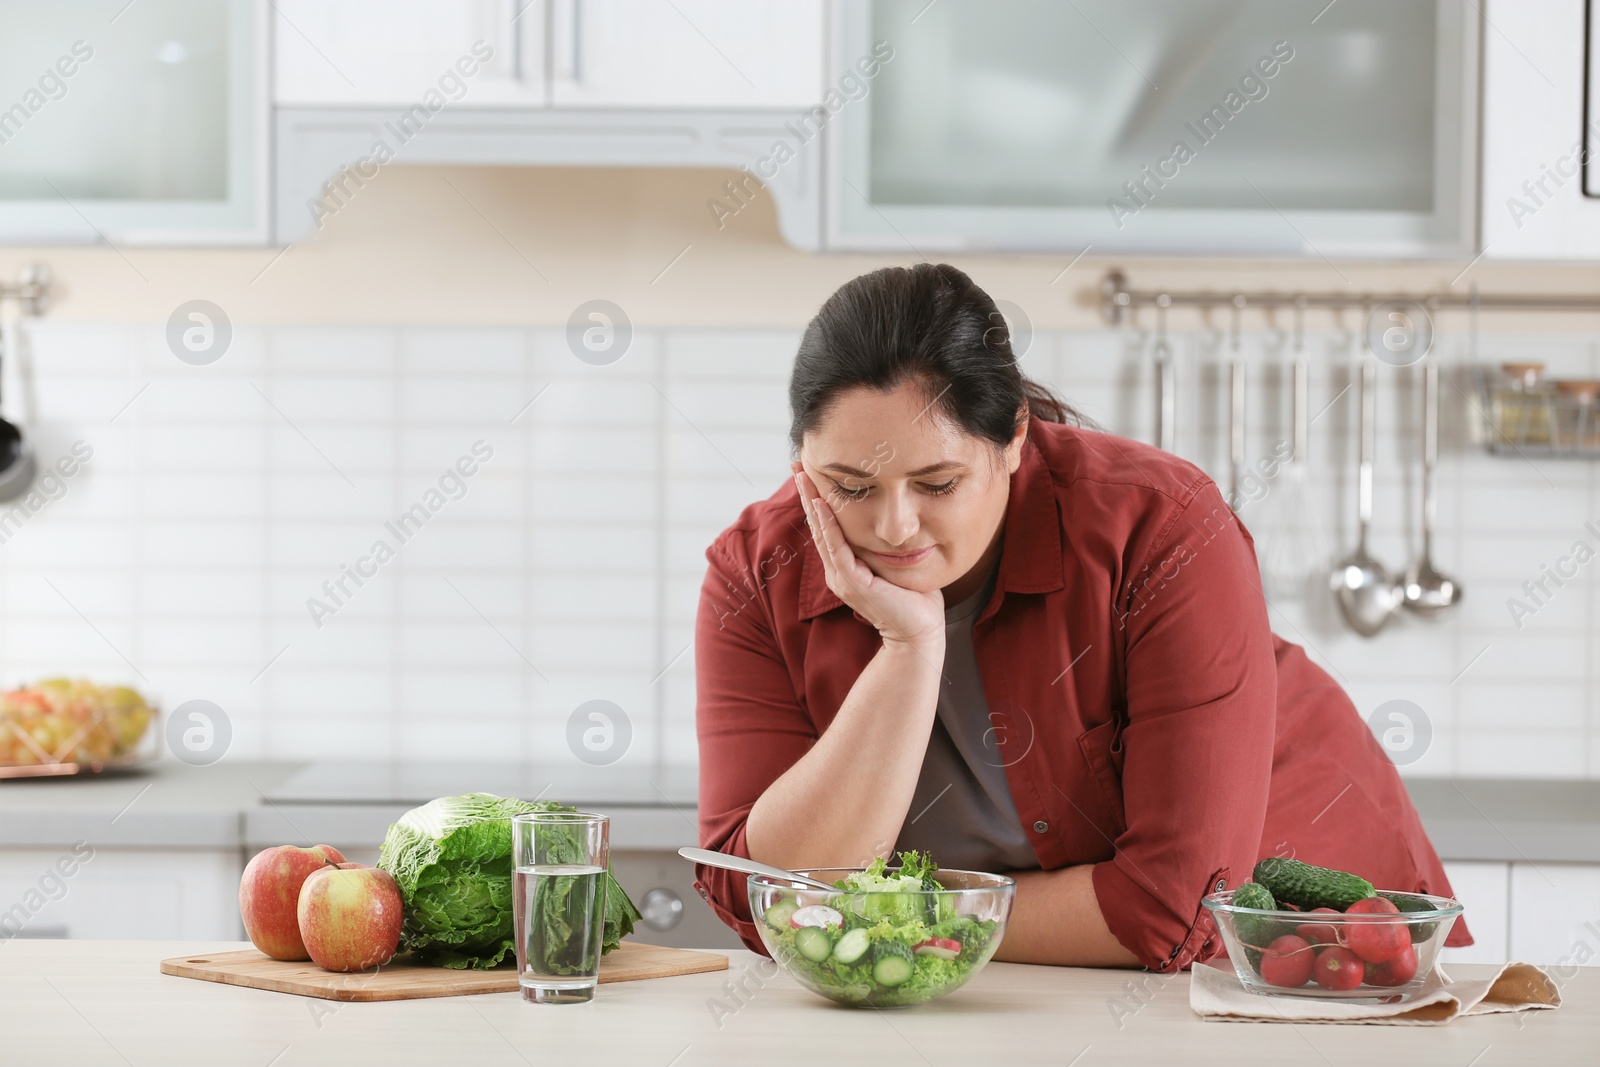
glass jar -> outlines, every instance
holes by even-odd
[[[1600,401],[1600,380],[1563,380],[1552,383],[1561,403],[1557,409],[1556,432],[1558,446],[1562,451],[1587,452],[1600,451],[1600,412],[1596,409]]]
[[[1555,443],[1555,422],[1552,390],[1543,379],[1544,363],[1502,363],[1501,378],[1492,391],[1492,418],[1503,440],[1517,446],[1532,445],[1548,447]]]

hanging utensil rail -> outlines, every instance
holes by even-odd
[[[41,315],[48,307],[53,280],[49,267],[41,263],[35,263],[23,269],[15,283],[0,281],[0,302],[15,300],[31,315]]]
[[[1107,324],[1121,325],[1126,310],[1147,306],[1209,308],[1238,306],[1240,297],[1249,308],[1357,308],[1395,301],[1409,301],[1429,310],[1457,309],[1470,310],[1475,301],[1469,292],[1418,294],[1358,292],[1312,292],[1181,290],[1143,290],[1130,288],[1126,274],[1114,268],[1103,275],[1099,285],[1100,311]],[[1600,296],[1542,294],[1478,294],[1476,299],[1476,308],[1485,311],[1561,311],[1600,313]]]

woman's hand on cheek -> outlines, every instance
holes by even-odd
[[[944,603],[941,589],[924,592],[904,588],[874,573],[854,553],[832,508],[821,497],[807,473],[796,463],[794,476],[816,549],[823,563],[828,588],[875,626],[886,642],[897,641],[916,646],[942,645],[944,637]]]

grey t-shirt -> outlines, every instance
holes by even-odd
[[[914,797],[895,849],[929,851],[939,867],[994,872],[1038,868],[1038,861],[1016,814],[1003,766],[994,746],[984,743],[991,724],[972,639],[974,618],[989,601],[998,575],[998,558],[982,588],[965,600],[945,608],[946,650],[937,710]]]

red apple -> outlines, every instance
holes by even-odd
[[[326,867],[310,875],[302,886],[297,907],[299,929],[311,959],[326,970],[343,972],[365,970],[389,962],[397,951],[402,927],[402,899],[397,885],[389,873],[377,868],[339,865]]]
[[[299,930],[297,915],[298,898],[303,883],[309,875],[323,867],[344,862],[346,858],[336,849],[325,844],[308,848],[286,845],[265,849],[253,857],[245,869],[240,885],[240,911],[247,935],[256,948],[274,959],[293,961],[309,959],[309,955]]]

